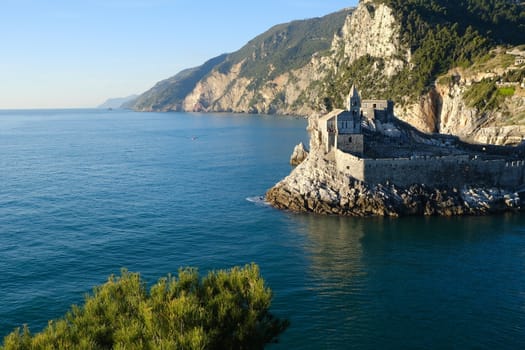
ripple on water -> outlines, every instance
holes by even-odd
[[[274,294],[273,312],[291,319],[292,325],[275,348],[296,349],[461,348],[522,348],[525,343],[525,227],[522,215],[485,218],[464,218],[358,219],[296,215],[272,209],[258,196],[291,171],[287,161],[294,145],[305,140],[305,121],[291,118],[201,115],[89,111],[0,111],[0,165],[2,180],[0,187],[0,334],[5,334],[26,322],[36,332],[50,319],[62,316],[72,303],[82,303],[83,295],[122,267],[141,272],[149,283],[182,266],[196,266],[202,271],[256,262]]]

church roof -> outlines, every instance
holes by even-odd
[[[334,117],[338,116],[340,114],[345,111],[342,109],[336,109],[319,118],[320,121],[327,121]]]
[[[358,92],[357,89],[354,84],[353,84],[350,91],[349,96],[350,97],[355,97],[359,98],[360,97]]]

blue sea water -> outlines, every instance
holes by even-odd
[[[26,322],[34,333],[42,329],[49,319],[61,317],[73,303],[81,303],[85,294],[124,267],[141,273],[150,284],[181,266],[194,266],[203,271],[256,262],[274,294],[273,313],[291,320],[291,325],[275,349],[512,349],[525,348],[525,217],[520,214],[490,217],[444,218],[361,219],[299,215],[276,210],[259,200],[266,190],[290,172],[289,157],[295,143],[307,141],[304,119],[264,116],[167,113],[135,113],[127,111],[75,110],[28,111],[0,111],[0,338]]]

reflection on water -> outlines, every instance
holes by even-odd
[[[362,249],[361,240],[364,234],[364,221],[345,218],[312,216],[301,216],[302,225],[306,230],[308,241],[306,248],[311,261],[311,277],[319,283],[311,287],[322,293],[330,294],[338,291],[357,288],[355,284],[359,284],[365,274],[362,261]]]
[[[296,231],[304,237],[304,248],[310,264],[306,271],[309,289],[314,296],[318,314],[306,311],[307,318],[315,321],[308,334],[301,337],[323,338],[323,348],[342,348],[340,344],[350,344],[359,349],[389,348],[447,348],[451,346],[486,348],[515,348],[525,344],[525,218],[521,215],[508,215],[496,217],[371,219],[307,216],[299,215],[292,218],[300,229]]]

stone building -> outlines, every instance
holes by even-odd
[[[393,101],[387,100],[362,100],[362,112],[363,116],[369,119],[374,120],[378,120],[384,123],[392,121],[394,115],[393,111],[394,109],[394,105]]]
[[[468,148],[455,147],[452,142],[444,142],[443,135],[427,135],[427,144],[404,140],[389,136],[371,136],[374,132],[363,133],[363,121],[367,120],[378,126],[389,124],[392,128],[400,127],[394,117],[392,101],[383,100],[361,100],[357,89],[353,86],[348,97],[347,110],[336,110],[319,119],[318,124],[318,137],[326,153],[332,154],[337,170],[358,180],[374,184],[383,183],[391,183],[406,187],[412,184],[443,185],[458,187],[472,184],[510,188],[517,188],[525,185],[525,161],[524,157],[493,155],[483,151],[469,151]],[[365,152],[365,142],[367,147]]]
[[[362,100],[355,86],[353,85],[348,96],[346,110],[342,111],[338,110],[328,114],[320,119],[323,142],[325,144],[326,152],[336,149],[346,152],[359,155],[363,154],[364,148],[364,138],[362,132],[362,127],[363,117],[372,120],[377,120],[383,123],[391,122],[394,117],[393,111],[394,103],[388,100]]]

